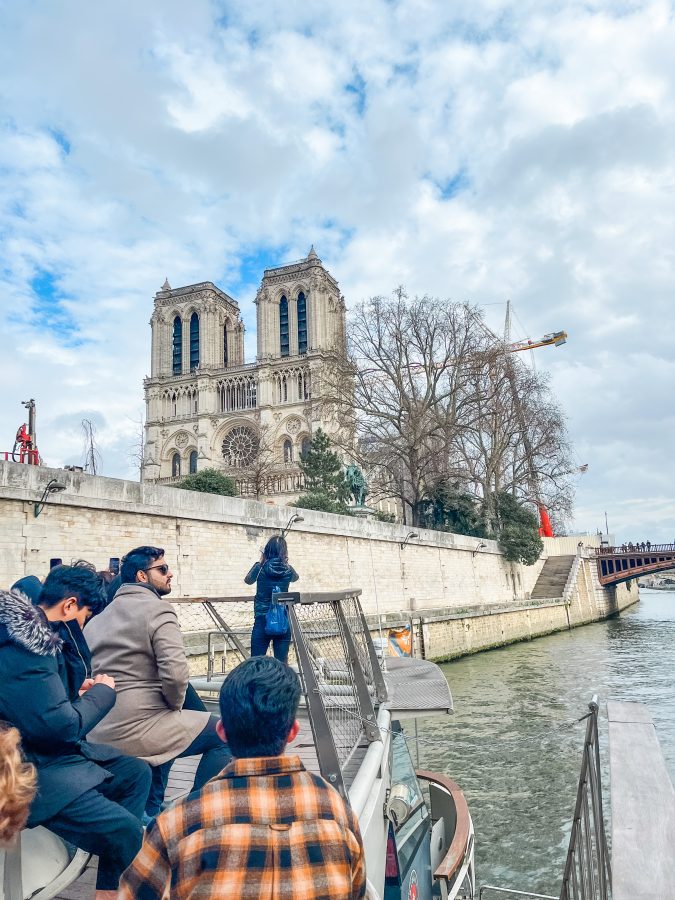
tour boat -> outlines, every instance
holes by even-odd
[[[369,898],[387,900],[429,900],[433,897],[468,900],[475,894],[473,825],[465,798],[459,786],[446,774],[422,770],[414,765],[406,724],[420,716],[446,715],[452,711],[452,696],[440,667],[423,659],[386,655],[386,641],[371,637],[378,624],[365,618],[357,589],[329,593],[286,593],[279,596],[286,605],[293,634],[292,664],[297,668],[303,685],[299,735],[286,752],[299,755],[308,769],[318,772],[341,793],[357,815],[364,844]],[[211,705],[226,674],[248,654],[253,609],[250,597],[175,600],[194,676],[190,682]],[[87,853],[67,845],[44,828],[25,829],[15,847],[0,854],[2,900],[46,900],[57,897],[80,876],[90,860]],[[176,760],[167,792],[167,803],[189,789],[195,760]],[[93,897],[93,874],[77,893],[83,898]]]

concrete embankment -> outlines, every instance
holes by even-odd
[[[303,522],[296,523],[288,536],[290,559],[302,577],[296,587],[301,591],[337,590],[353,586],[361,587],[363,607],[374,623],[380,616],[383,625],[413,619],[420,651],[432,659],[449,658],[605,618],[638,600],[637,587],[601,588],[588,550],[578,548],[579,537],[546,539],[543,557],[531,567],[505,562],[496,543],[464,536],[417,529],[413,538],[408,527],[302,510]],[[174,574],[173,596],[196,597],[240,596],[249,592],[242,579],[266,540],[285,526],[293,510],[246,500],[193,493],[166,487],[9,463],[0,463],[0,585],[7,586],[24,574],[46,575],[51,559],[87,559],[104,569],[110,557],[120,557],[135,545],[148,544],[164,547]],[[66,490],[50,495],[38,519],[33,508],[52,478],[64,483]],[[587,548],[595,544],[595,538],[583,537]]]

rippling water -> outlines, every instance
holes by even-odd
[[[641,602],[615,619],[462,659],[443,666],[452,690],[456,710],[454,716],[429,718],[420,723],[419,761],[426,767],[446,772],[460,784],[467,797],[475,825],[477,881],[552,894],[559,892],[579,774],[585,723],[574,724],[587,710],[588,701],[595,692],[601,701],[601,752],[606,752],[606,724],[604,703],[608,698],[644,702],[649,706],[672,778],[675,772],[675,592],[641,590]]]

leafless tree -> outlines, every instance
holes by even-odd
[[[334,358],[322,375],[322,393],[341,430],[343,448],[369,472],[373,486],[372,501],[394,497],[402,504],[405,522],[418,525],[421,500],[427,495],[430,481],[464,474],[457,442],[476,414],[472,398],[467,390],[468,374],[484,364],[492,349],[483,330],[476,324],[481,315],[474,306],[424,297],[410,300],[400,287],[391,299],[376,297],[357,306],[350,316],[348,355]]]
[[[483,518],[488,531],[498,531],[496,495],[504,490],[536,505],[541,502],[561,521],[570,514],[573,493],[569,477],[573,469],[572,457],[564,416],[550,391],[546,378],[514,359],[506,346],[496,345],[487,366],[471,371],[469,391],[475,405],[475,413],[472,423],[462,434],[459,444],[470,487],[482,501]]]
[[[145,423],[142,413],[138,418],[130,419],[133,424],[134,428],[133,436],[127,452],[130,461],[140,474],[143,465],[145,453]]]
[[[451,483],[481,500],[486,526],[490,532],[498,528],[495,494],[504,490],[525,499],[548,502],[563,515],[570,507],[570,452],[563,418],[543,378],[513,359],[506,346],[485,328],[479,310],[472,305],[423,297],[410,300],[401,288],[390,298],[374,297],[351,311],[347,354],[335,356],[322,372],[321,394],[337,425],[332,438],[368,472],[372,501],[394,498],[402,505],[405,521],[417,526],[423,502],[441,485]]]
[[[258,448],[252,462],[242,470],[241,477],[246,485],[246,494],[254,496],[256,500],[268,492],[269,479],[280,469],[280,462],[278,458],[278,451],[275,445],[275,436],[270,431],[269,426],[263,426],[259,432]]]

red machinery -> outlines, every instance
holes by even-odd
[[[40,465],[40,459],[36,441],[35,425],[36,419],[35,401],[31,398],[28,402],[23,400],[22,404],[28,411],[28,422],[21,425],[17,431],[12,451],[2,453],[5,461],[11,461],[31,465]]]

